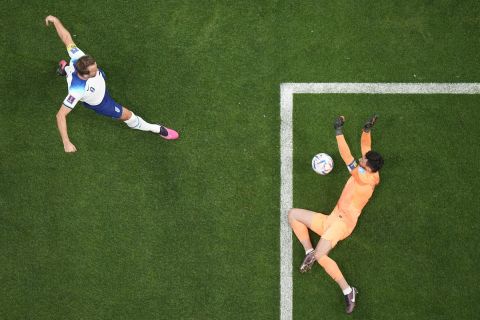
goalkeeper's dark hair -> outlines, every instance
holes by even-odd
[[[384,163],[384,161],[382,157],[378,152],[372,151],[368,151],[365,155],[365,156],[367,160],[367,166],[373,171],[371,172],[376,172],[380,170],[382,167]]]
[[[84,75],[88,75],[89,73],[88,67],[95,64],[96,62],[94,58],[88,55],[85,55],[78,59],[75,63],[75,68],[79,74]]]

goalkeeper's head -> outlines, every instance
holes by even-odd
[[[372,151],[368,151],[365,155],[365,157],[360,160],[360,165],[366,169],[371,169],[368,171],[375,172],[379,171],[382,167],[384,163],[384,161],[382,157],[378,152]]]

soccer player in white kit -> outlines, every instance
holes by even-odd
[[[45,18],[46,25],[53,23],[60,38],[65,45],[71,60],[69,64],[64,61],[59,62],[59,70],[60,74],[65,75],[68,83],[68,94],[61,106],[56,116],[57,124],[64,146],[65,152],[73,152],[77,151],[76,147],[70,140],[68,135],[66,117],[72,110],[79,101],[83,101],[84,106],[102,115],[110,117],[124,121],[130,128],[145,131],[150,131],[158,134],[163,138],[169,140],[177,139],[179,135],[176,131],[159,124],[150,124],[123,106],[114,101],[110,96],[106,88],[105,79],[105,74],[102,70],[98,68],[96,62],[91,56],[87,55],[75,45],[69,32],[56,17],[50,15]]]

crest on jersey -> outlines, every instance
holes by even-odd
[[[69,95],[67,99],[67,102],[71,104],[75,101],[75,97],[71,95]]]

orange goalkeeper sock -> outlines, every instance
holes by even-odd
[[[326,255],[324,255],[319,259],[317,260],[318,262],[325,270],[330,276],[333,280],[338,281],[338,280],[343,278],[343,275],[340,270],[336,262],[332,259]]]

